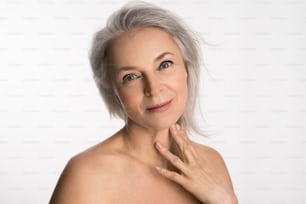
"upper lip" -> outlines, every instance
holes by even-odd
[[[159,103],[148,108],[146,109],[150,110],[154,109],[159,108],[171,102],[173,100],[168,100],[168,101],[160,103]]]

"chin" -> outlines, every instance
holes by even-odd
[[[169,124],[151,124],[147,126],[149,129],[153,129],[157,131],[161,131],[169,129],[170,127],[173,123]]]
[[[165,117],[163,121],[163,119],[157,120],[152,120],[147,122],[145,126],[149,128],[151,128],[157,130],[162,130],[169,129],[171,125],[176,124],[179,119],[180,118],[168,119],[168,121]]]
[[[168,114],[160,115],[156,117],[129,117],[128,122],[130,124],[134,124],[141,127],[158,131],[169,129],[171,125],[172,125],[178,122],[182,115],[183,114],[179,114],[180,112],[180,111],[176,111],[176,113],[170,112]]]

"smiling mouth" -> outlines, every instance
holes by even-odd
[[[169,101],[159,104],[156,105],[152,107],[146,109],[149,111],[152,112],[161,112],[165,111],[170,107],[172,100],[169,100]]]

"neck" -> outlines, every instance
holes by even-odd
[[[132,123],[127,123],[125,127],[122,130],[123,136],[123,140],[129,154],[130,154],[135,158],[146,164],[151,165],[156,165],[161,166],[166,168],[170,166],[166,159],[161,155],[155,147],[155,142],[157,141],[163,145],[163,146],[169,150],[174,149],[174,144],[169,134],[169,129],[157,130],[141,127],[136,124]]]

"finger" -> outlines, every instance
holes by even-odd
[[[189,144],[190,148],[190,150],[192,153],[195,159],[196,157],[197,159],[197,155],[198,156],[193,145],[192,146],[192,142],[186,133],[185,129],[182,127],[181,127],[177,124],[176,123],[177,130],[178,128],[178,133],[179,133],[181,138],[183,138],[186,143]]]
[[[188,169],[186,165],[179,157],[173,154],[159,143],[160,142],[156,142],[155,145],[158,150],[161,154],[163,156],[169,161],[176,167],[181,170],[184,174],[188,173]]]
[[[170,134],[174,139],[174,140],[177,144],[179,148],[179,149],[183,155],[184,159],[188,162],[193,162],[194,160],[194,153],[192,149],[193,148],[189,139],[188,140],[184,139],[188,136],[185,136],[185,131],[182,129],[176,124],[174,125],[172,125],[170,129]]]
[[[167,170],[167,169],[161,167],[155,166],[156,170],[157,168],[158,173],[159,173],[163,176],[179,184],[184,187],[186,186],[187,178],[185,178],[185,177],[181,175],[176,172]]]
[[[187,142],[191,142],[191,141],[186,133],[185,129],[178,124],[175,124],[176,129],[180,135],[182,139],[186,141]]]

